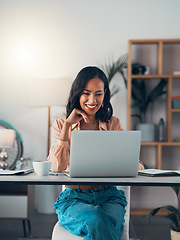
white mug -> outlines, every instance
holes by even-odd
[[[33,161],[33,166],[35,173],[39,176],[46,176],[48,175],[51,168],[52,162],[48,161]]]

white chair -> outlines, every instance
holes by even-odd
[[[52,236],[52,240],[82,240],[85,238],[82,236],[77,236],[72,234],[66,230],[66,229],[59,225],[58,221],[54,226]],[[121,240],[129,240],[129,229],[130,211],[130,186],[119,186],[121,187],[116,187],[120,190],[124,190],[126,198],[128,203],[126,207],[125,221],[124,226],[124,231]]]

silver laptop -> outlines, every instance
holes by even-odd
[[[141,135],[141,131],[82,131],[73,131],[71,134],[70,164],[70,171],[69,173],[70,177],[135,177],[138,173],[138,167],[140,151]]]

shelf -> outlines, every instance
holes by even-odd
[[[141,145],[144,146],[151,146],[162,145],[162,142],[141,142]]]
[[[171,78],[178,78],[176,79],[180,78],[180,75],[171,75],[173,74],[169,75],[165,74],[167,75],[159,74],[161,75],[157,74],[153,75],[148,75],[144,74],[146,75],[131,75],[132,80],[134,78],[138,79],[136,78],[143,79],[153,79],[168,78],[166,79]]]
[[[162,146],[180,146],[180,142],[141,142],[141,145],[144,146],[159,146],[157,145]]]
[[[170,75],[171,77],[175,79],[179,79],[180,77],[180,75]]]
[[[146,39],[142,40],[134,39],[135,40],[130,40],[128,41],[132,44],[159,44],[160,42],[172,44],[176,43],[180,43],[180,39]]]
[[[171,109],[171,112],[180,112],[180,109]]]
[[[153,209],[130,209],[130,215],[144,215],[144,216],[150,213]],[[168,214],[168,210],[165,210],[164,209],[160,210],[157,214],[157,215],[162,216],[164,216]]]

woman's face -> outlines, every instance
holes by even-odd
[[[89,116],[93,116],[95,117],[96,112],[99,110],[103,102],[105,94],[104,85],[103,81],[96,77],[97,78],[90,79],[81,94],[80,99],[80,105],[83,111]]]

